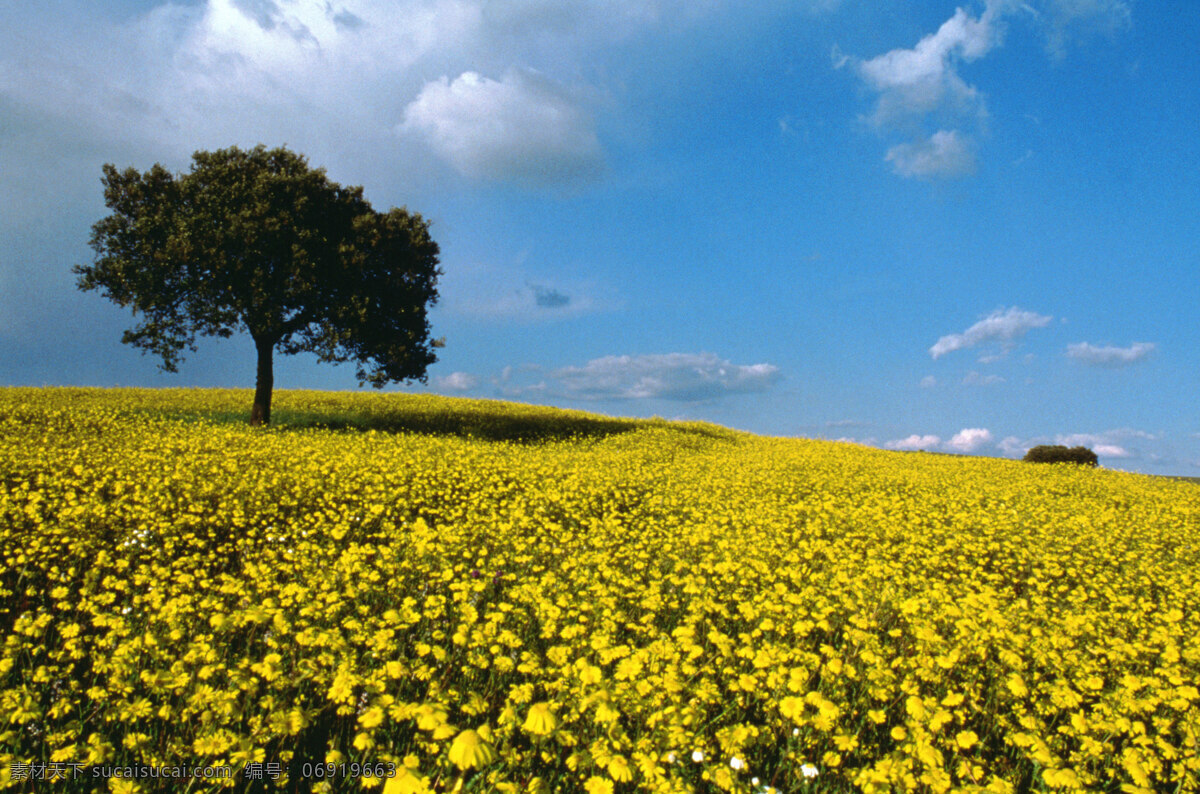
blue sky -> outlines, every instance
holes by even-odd
[[[174,376],[118,341],[133,316],[74,284],[71,265],[90,261],[89,226],[106,213],[99,181],[103,164],[186,171],[194,150],[286,144],[344,184],[362,185],[376,209],[405,205],[430,219],[444,269],[433,332],[448,339],[427,383],[390,388],[551,404],[617,415],[701,419],[770,435],[842,438],[876,446],[1016,457],[1039,442],[1091,445],[1105,466],[1153,473],[1200,474],[1200,276],[1200,90],[1195,63],[1200,5],[1107,0],[792,2],[613,0],[566,4],[551,0],[194,0],[60,1],[0,7],[0,385],[252,386],[255,350],[247,337],[204,342]],[[352,366],[332,367],[305,356],[276,359],[277,388],[356,389]]]

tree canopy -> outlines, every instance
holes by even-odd
[[[358,381],[380,387],[389,382],[424,379],[441,340],[431,340],[426,308],[437,302],[438,249],[422,216],[400,207],[377,213],[363,197],[361,187],[344,187],[327,179],[324,169],[311,169],[303,156],[281,147],[269,150],[260,145],[246,152],[236,147],[211,152],[196,151],[190,172],[175,176],[157,163],[146,173],[104,165],[102,181],[110,214],[91,227],[95,263],[74,267],[80,290],[97,290],[122,307],[131,307],[140,324],[124,333],[122,341],[161,357],[161,369],[175,373],[186,349],[196,351],[196,336],[226,337],[248,332],[256,346],[258,368],[251,424],[269,423],[274,353],[312,352],[323,362],[356,362]]]

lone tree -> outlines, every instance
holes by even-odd
[[[140,325],[124,333],[121,341],[162,357],[161,370],[176,372],[185,347],[195,352],[196,335],[224,337],[248,331],[257,349],[257,380],[250,424],[269,424],[273,382],[274,351],[285,353],[313,352],[324,362],[356,361],[358,382],[380,387],[389,381],[423,380],[442,340],[430,340],[427,307],[437,302],[438,249],[423,218],[402,208],[376,213],[357,187],[344,187],[327,179],[324,169],[311,169],[304,157],[285,148],[268,150],[262,144],[246,152],[238,148],[195,152],[191,172],[174,176],[157,163],[146,173],[104,165],[105,204],[113,212],[92,226],[91,246],[97,254],[93,265],[74,267],[80,290],[102,290],[105,297],[143,317]]]
[[[1089,466],[1098,466],[1098,457],[1095,452],[1085,446],[1079,446],[1068,448],[1062,445],[1042,445],[1029,448],[1023,460],[1027,462],[1062,463],[1071,463]]]

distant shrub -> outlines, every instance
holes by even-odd
[[[1098,457],[1090,448],[1079,446],[1070,448],[1060,445],[1042,445],[1030,448],[1023,459],[1028,462],[1055,463],[1073,463],[1083,465],[1098,466]]]

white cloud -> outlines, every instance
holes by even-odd
[[[1154,455],[1145,453],[1138,447],[1145,442],[1161,441],[1160,437],[1152,433],[1131,428],[1118,428],[1096,433],[1082,433],[1058,434],[1052,437],[1041,436],[1022,440],[1012,435],[1005,438],[996,445],[1005,455],[1016,457],[1023,456],[1026,451],[1033,446],[1050,444],[1070,447],[1083,446],[1092,449],[1099,457],[1118,458],[1141,458],[1152,459]]]
[[[475,376],[468,373],[459,371],[445,376],[437,376],[432,379],[435,388],[447,391],[466,391],[474,388],[479,383],[479,379]]]
[[[1043,19],[1047,50],[1058,59],[1064,57],[1067,44],[1072,39],[1100,33],[1110,35],[1130,24],[1132,17],[1130,3],[1125,0],[1050,0],[1043,4]]]
[[[931,375],[927,375],[921,379],[919,384],[921,388],[934,388],[937,384],[937,380],[935,376]]]
[[[1015,436],[1008,436],[1001,440],[997,445],[1001,452],[1007,456],[1023,456],[1032,445],[1023,442]]]
[[[964,176],[975,172],[976,160],[968,139],[955,130],[940,130],[924,141],[896,144],[888,150],[885,160],[891,163],[896,174],[906,177],[927,177],[948,178]]]
[[[1131,457],[1131,453],[1121,446],[1112,444],[1097,444],[1092,448],[1098,457],[1109,457],[1124,458]]]
[[[735,365],[710,353],[691,354],[673,353],[668,354],[629,356],[609,356],[592,360],[582,367],[566,367],[551,374],[568,397],[597,400],[634,399],[661,399],[685,401],[709,400],[730,394],[766,391],[781,378],[778,367],[770,364]]]
[[[437,153],[462,174],[477,179],[521,182],[541,186],[589,180],[599,175],[603,168],[603,155],[592,120],[579,101],[565,87],[532,70],[513,70],[497,81],[467,71],[452,81],[444,77],[426,84],[416,99],[407,106],[401,130],[419,133]]]
[[[0,96],[27,141],[11,149],[27,160],[39,147],[54,155],[86,148],[100,151],[92,160],[132,161],[143,169],[156,159],[173,168],[183,168],[195,148],[286,144],[328,167],[334,179],[359,181],[364,161],[376,183],[406,185],[440,178],[428,148],[398,142],[395,131],[409,109],[413,130],[456,167],[484,178],[519,178],[536,186],[595,176],[604,153],[591,114],[612,108],[592,99],[609,95],[579,82],[610,44],[643,32],[682,24],[726,10],[726,2],[684,4],[681,0],[600,0],[580,5],[542,0],[330,0],[207,0],[161,3],[142,13],[118,15],[104,5],[67,0],[62,16],[15,7],[0,27]],[[53,130],[50,141],[34,123]]]
[[[1054,443],[1069,446],[1088,446],[1108,444],[1113,444],[1119,441],[1150,441],[1159,440],[1159,436],[1148,432],[1129,428],[1119,428],[1097,433],[1086,433],[1060,434],[1055,436]]]
[[[939,446],[941,442],[940,437],[935,435],[921,435],[913,434],[906,438],[886,442],[884,446],[889,449],[900,450],[924,450],[933,449]]]
[[[1137,362],[1147,357],[1157,348],[1154,343],[1136,342],[1126,348],[1111,346],[1097,346],[1086,343],[1070,344],[1067,348],[1067,355],[1086,364],[1105,367],[1123,367]]]
[[[944,441],[939,436],[932,434],[913,434],[905,438],[888,441],[883,445],[888,449],[909,451],[918,450],[932,451],[939,449],[957,453],[971,453],[992,441],[993,437],[990,431],[984,428],[964,428],[949,439]],[[1006,441],[1015,441],[1015,439],[1006,439]]]
[[[974,385],[986,386],[1005,382],[1004,378],[995,374],[983,375],[976,371],[969,371],[963,379],[962,384],[971,386]]]
[[[1043,327],[1049,324],[1052,318],[1013,307],[1006,310],[996,310],[960,334],[952,334],[941,337],[929,350],[931,356],[935,359],[960,349],[973,347],[986,342],[999,341],[1008,349],[1030,329]]]
[[[870,120],[879,128],[900,130],[909,140],[888,148],[887,160],[899,176],[943,178],[963,176],[974,172],[975,164],[971,135],[959,129],[941,129],[932,135],[919,131],[931,117],[942,127],[952,118],[954,125],[981,128],[988,115],[982,93],[959,74],[961,66],[981,59],[1002,45],[1006,17],[1024,12],[1044,34],[1051,52],[1061,57],[1067,38],[1077,31],[1100,30],[1111,33],[1130,22],[1129,3],[1120,0],[987,0],[983,11],[977,18],[961,7],[933,33],[925,35],[911,48],[898,48],[865,60],[842,54],[835,45],[832,56],[835,69],[850,64],[861,79],[878,97]]]
[[[992,440],[992,435],[990,431],[984,428],[966,428],[955,434],[951,439],[946,442],[945,447],[950,450],[961,453],[970,453]]]
[[[965,176],[975,172],[976,160],[971,136],[957,129],[939,129],[930,135],[920,134],[913,139],[913,124],[933,114],[961,122],[977,123],[987,116],[986,108],[980,92],[958,74],[958,65],[980,59],[999,44],[1002,32],[998,23],[1001,2],[989,2],[982,16],[973,19],[962,7],[934,33],[925,36],[911,49],[898,48],[868,60],[853,59],[834,51],[835,67],[852,62],[859,76],[878,96],[871,120],[877,127],[903,129],[910,140],[890,146],[885,159],[901,177],[950,178]]]
[[[962,109],[981,108],[978,92],[961,79],[955,67],[959,61],[970,62],[987,54],[999,41],[999,32],[996,26],[996,3],[991,3],[979,19],[972,19],[962,7],[934,33],[924,36],[913,49],[897,49],[857,64],[857,71],[868,84],[880,94],[874,120],[880,124],[894,123],[908,116],[925,114],[947,104]]]

